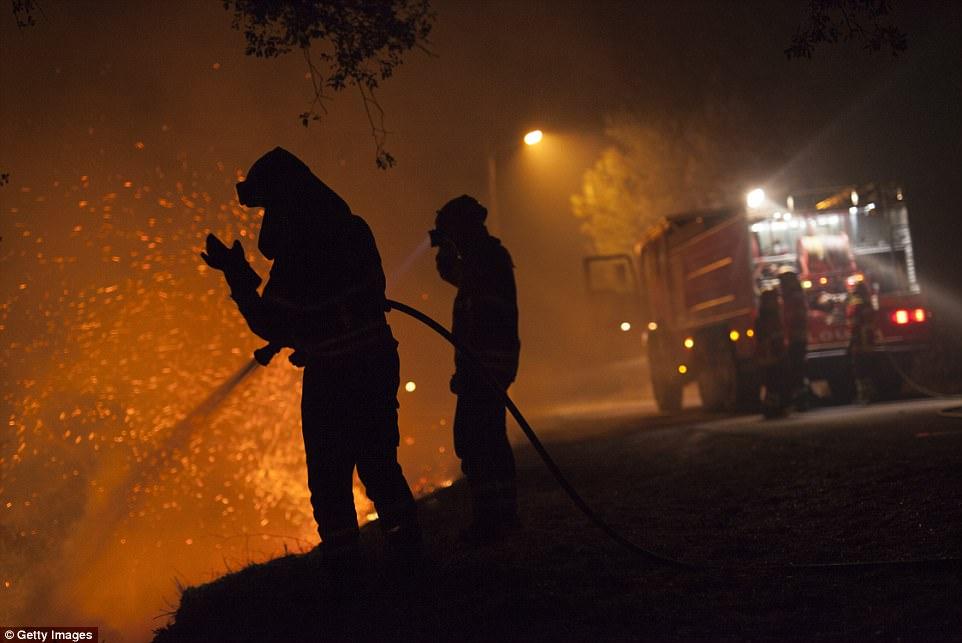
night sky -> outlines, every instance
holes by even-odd
[[[4,428],[0,442],[0,523],[6,599],[0,621],[12,622],[58,597],[89,589],[92,578],[64,588],[59,564],[61,535],[97,515],[97,494],[138,467],[158,445],[182,451],[137,484],[151,490],[109,529],[110,549],[87,554],[103,574],[121,567],[133,607],[103,625],[136,641],[175,592],[169,579],[178,575],[194,583],[222,570],[222,556],[244,558],[236,543],[195,533],[264,531],[261,522],[300,539],[314,532],[304,495],[295,409],[272,416],[251,390],[211,423],[221,427],[216,447],[201,442],[164,446],[160,437],[205,393],[244,362],[257,342],[246,333],[218,276],[202,271],[197,253],[208,229],[238,239],[255,252],[256,214],[237,207],[232,184],[257,157],[278,144],[294,152],[372,224],[394,298],[417,305],[436,318],[448,321],[454,290],[439,281],[423,242],[438,206],[464,192],[488,202],[487,154],[496,160],[500,217],[496,230],[514,256],[520,295],[523,353],[517,395],[534,408],[552,402],[550,377],[588,359],[580,260],[589,247],[568,202],[603,147],[606,118],[627,111],[641,122],[696,113],[707,105],[736,105],[746,126],[739,136],[756,150],[752,183],[785,189],[884,180],[901,181],[907,196],[922,290],[951,314],[962,291],[961,225],[962,5],[956,2],[897,2],[897,22],[909,38],[905,54],[872,53],[851,42],[820,47],[811,60],[787,60],[783,52],[805,12],[805,2],[439,2],[428,54],[414,50],[378,93],[397,166],[386,172],[375,169],[373,142],[355,89],[332,95],[324,119],[304,129],[297,118],[311,98],[304,60],[297,54],[265,61],[244,56],[244,41],[219,2],[45,2],[37,26],[19,32],[7,7],[0,14],[0,167],[12,177],[0,190],[0,366]],[[456,471],[450,452],[449,349],[420,329],[392,315],[390,321],[401,344],[402,380],[417,381],[417,392],[402,396],[402,465],[422,493],[449,481]],[[283,363],[264,371],[261,389],[278,405],[292,405],[297,372]],[[68,614],[106,618],[107,590]],[[271,444],[275,467],[290,472],[262,485],[255,477]],[[543,147],[524,149],[520,135],[536,126],[547,133]],[[253,556],[268,556],[296,540],[267,539]],[[25,581],[25,568],[49,570],[45,581]]]

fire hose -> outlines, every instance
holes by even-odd
[[[903,370],[893,356],[889,353],[884,353],[893,369],[896,373],[908,386],[924,396],[935,398],[950,397],[954,396],[948,393],[939,392],[924,386],[920,384],[916,381]]]
[[[388,308],[405,314],[425,325],[439,335],[476,366],[492,390],[496,391],[530,443],[558,484],[584,516],[614,542],[647,562],[675,568],[691,570],[722,570],[829,569],[879,567],[884,566],[935,566],[947,564],[958,564],[962,558],[954,557],[916,559],[892,559],[819,563],[776,563],[751,565],[708,563],[696,564],[679,560],[657,553],[634,542],[622,534],[599,515],[582,497],[561,470],[535,432],[506,391],[484,367],[471,349],[460,342],[443,325],[424,313],[404,303],[387,299]],[[252,359],[188,415],[195,416],[202,407],[206,413],[221,402],[230,391],[242,382],[254,369],[259,361]]]

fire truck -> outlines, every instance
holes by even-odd
[[[696,381],[704,407],[711,410],[732,410],[757,405],[760,386],[755,360],[754,324],[761,292],[778,286],[778,271],[791,268],[800,278],[808,305],[808,348],[806,367],[809,380],[826,380],[832,397],[844,403],[853,397],[847,310],[851,290],[863,280],[869,286],[878,321],[876,390],[886,398],[897,394],[913,358],[927,343],[930,316],[917,282],[905,196],[896,184],[867,184],[794,192],[775,202],[760,189],[750,191],[743,205],[665,216],[635,244],[633,255],[588,256],[583,265],[596,308],[614,333],[620,329],[636,349],[647,349],[652,391],[661,411],[679,410],[685,384]]]

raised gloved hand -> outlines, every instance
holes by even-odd
[[[281,345],[270,343],[256,350],[252,353],[254,358],[261,366],[267,366],[276,354],[282,349]]]
[[[200,256],[210,267],[223,272],[230,288],[232,296],[236,297],[255,292],[261,282],[261,278],[257,274],[246,259],[243,247],[237,239],[229,249],[215,234],[209,233],[206,239],[206,252],[202,252]]]

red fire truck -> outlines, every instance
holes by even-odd
[[[827,380],[833,398],[849,402],[854,390],[850,367],[846,311],[850,291],[861,280],[868,284],[879,321],[878,354],[875,387],[884,396],[894,396],[902,386],[898,371],[910,369],[912,358],[927,342],[930,313],[922,299],[916,277],[906,204],[901,188],[892,184],[870,184],[794,192],[776,203],[759,190],[751,191],[743,206],[665,216],[635,246],[635,254],[586,257],[585,275],[596,305],[613,329],[647,347],[652,389],[660,410],[679,410],[683,385],[696,380],[704,407],[717,411],[752,406],[759,398],[759,380],[754,363],[754,324],[760,292],[778,285],[777,272],[787,266],[799,274],[808,304],[808,333],[807,376],[812,380]]]

